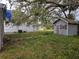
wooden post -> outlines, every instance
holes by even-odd
[[[0,51],[3,46],[3,42],[4,32],[4,19],[3,21],[4,17],[4,11],[5,5],[1,4],[0,5]]]

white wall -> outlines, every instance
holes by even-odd
[[[69,25],[68,28],[68,34],[71,35],[77,35],[78,31],[78,26],[76,25]]]
[[[31,32],[38,31],[37,27],[35,26],[34,28],[33,25],[25,26],[27,25],[21,24],[23,25],[19,26],[13,25],[15,26],[11,25],[7,26],[5,24],[4,28],[4,32],[18,32],[18,30],[26,31],[27,32]]]
[[[64,25],[63,26],[68,24],[64,21],[60,20],[58,22],[54,24],[54,33],[60,34],[63,35],[68,35],[68,30],[66,29],[60,29],[60,25]]]

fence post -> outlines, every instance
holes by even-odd
[[[3,46],[3,42],[4,32],[4,11],[5,5],[1,4],[0,5],[0,51]]]

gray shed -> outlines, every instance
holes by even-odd
[[[54,33],[62,35],[78,35],[79,31],[78,29],[79,29],[78,27],[79,25],[77,22],[72,19],[68,19],[62,18],[57,20],[53,23],[54,25]]]
[[[4,11],[5,5],[4,4],[0,4],[0,51],[3,46],[3,42],[4,30],[4,22],[3,24],[4,16]]]

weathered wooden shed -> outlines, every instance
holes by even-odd
[[[0,4],[0,51],[3,46],[3,42],[4,32],[4,22],[3,24],[4,20],[4,11],[5,5],[4,4]]]
[[[54,33],[62,35],[78,35],[79,31],[79,24],[75,21],[73,19],[69,19],[61,18],[57,20],[53,23],[54,25]]]

